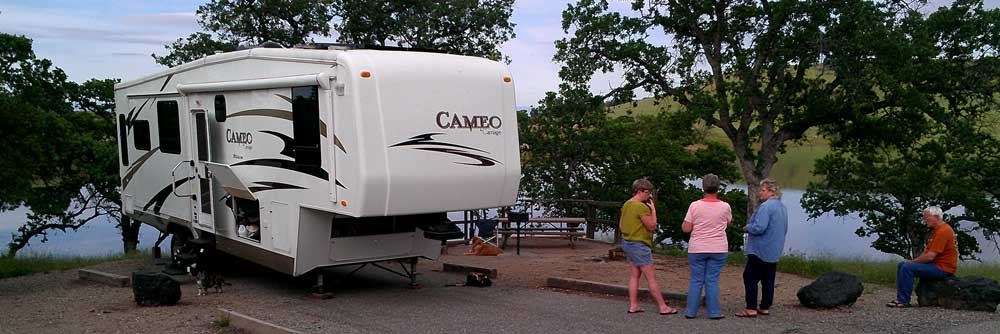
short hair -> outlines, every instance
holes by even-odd
[[[934,216],[943,219],[943,212],[941,208],[937,206],[930,206],[923,210],[932,216]]]
[[[635,180],[632,184],[632,189],[633,193],[638,192],[642,190],[651,190],[655,187],[654,186],[652,182],[644,178],[642,178]]]
[[[768,179],[765,179],[760,182],[760,186],[765,188],[773,192],[774,192],[774,196],[778,198],[781,198],[781,192],[780,187],[776,180],[770,178],[766,178]]]
[[[714,174],[710,173],[703,176],[702,181],[702,186],[704,193],[709,194],[713,194],[717,193],[720,187],[720,180],[718,176]]]

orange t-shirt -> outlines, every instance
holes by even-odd
[[[954,274],[956,272],[958,259],[957,242],[953,229],[946,223],[942,223],[935,228],[929,238],[924,252],[932,251],[938,254],[932,262],[937,268],[943,271]]]

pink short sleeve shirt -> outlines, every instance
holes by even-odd
[[[684,221],[693,223],[693,229],[691,233],[688,250],[689,253],[726,253],[728,250],[728,242],[726,234],[726,229],[728,224],[732,219],[732,212],[729,204],[719,200],[707,200],[703,199],[691,203],[685,216]]]

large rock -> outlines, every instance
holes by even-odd
[[[134,272],[132,275],[132,283],[135,302],[141,306],[157,306],[174,305],[179,301],[181,294],[180,283],[162,272]]]
[[[797,297],[802,305],[809,308],[829,308],[844,305],[853,305],[863,292],[864,288],[859,277],[849,274],[841,272],[827,272],[822,275],[812,283],[800,289],[797,293]]]
[[[996,311],[1000,302],[1000,284],[996,281],[988,278],[976,276],[968,276],[964,277],[951,277],[944,279],[920,279],[916,290],[919,306],[939,306],[951,309],[984,311],[991,312]]]

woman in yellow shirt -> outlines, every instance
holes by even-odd
[[[633,182],[632,187],[634,194],[623,206],[621,210],[620,229],[622,233],[622,246],[630,265],[630,275],[628,291],[630,305],[628,313],[638,313],[644,310],[638,306],[638,286],[640,277],[645,275],[650,293],[659,306],[660,315],[676,314],[677,310],[667,305],[662,296],[655,274],[651,251],[652,243],[652,233],[656,228],[657,222],[655,205],[650,194],[654,184],[645,179],[639,179]]]

